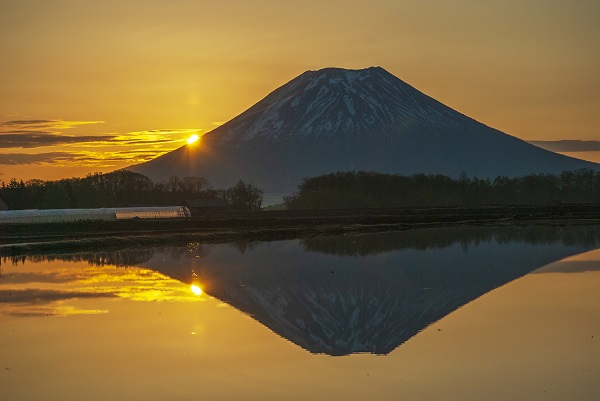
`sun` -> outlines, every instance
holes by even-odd
[[[187,140],[188,144],[192,144],[199,140],[199,136],[196,134],[192,134]]]
[[[198,296],[202,294],[203,292],[201,288],[199,286],[195,285],[191,285],[191,288],[190,288],[193,293]]]

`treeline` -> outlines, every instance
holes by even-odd
[[[220,199],[233,210],[259,210],[262,205],[262,191],[254,186],[241,181],[229,189],[213,189],[207,180],[201,177],[185,177],[171,176],[167,182],[155,183],[149,178],[141,174],[123,170],[118,170],[107,174],[90,174],[83,178],[73,178],[54,181],[30,180],[24,182],[12,179],[6,184],[3,180],[0,186],[0,195],[12,210],[26,209],[83,208],[181,205],[188,199]]]
[[[600,172],[585,169],[572,172],[564,172],[559,175],[537,174],[513,178],[499,176],[493,180],[487,179],[469,178],[463,173],[457,180],[441,175],[427,175],[421,174],[406,176],[361,171],[357,172],[340,172],[304,179],[295,194],[284,198],[284,203],[288,209],[323,209],[378,208],[429,206],[513,205],[517,204],[530,205],[562,203],[576,204],[581,203],[600,203]]]

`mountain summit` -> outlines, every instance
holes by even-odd
[[[227,187],[242,179],[259,187],[269,194],[284,194],[292,192],[303,178],[338,171],[360,170],[409,175],[417,173],[442,174],[456,177],[462,172],[482,178],[493,178],[499,175],[514,176],[536,173],[555,173],[582,168],[599,169],[599,165],[547,151],[482,124],[450,108],[417,90],[380,67],[358,70],[331,68],[306,72],[274,91],[243,113],[203,136],[200,146],[185,146],[145,163],[128,168],[156,179],[163,180],[174,174],[181,176],[203,176],[216,187]]]

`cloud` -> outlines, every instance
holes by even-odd
[[[45,129],[58,130],[72,128],[79,125],[100,124],[104,123],[104,121],[78,121],[56,120],[51,120],[34,119],[30,120],[16,120],[0,122],[0,129],[4,130],[5,129]]]
[[[78,121],[52,120],[32,119],[30,120],[13,120],[0,122],[0,148],[34,148],[50,146],[76,144],[82,144],[94,142],[105,142],[113,140],[116,136],[115,134],[99,135],[86,135],[76,136],[62,134],[62,130],[69,129],[81,125],[98,124],[105,123],[102,121]]]
[[[65,274],[65,273],[60,271],[54,271],[50,273],[35,273],[31,272],[21,273],[11,273],[10,280],[10,285],[25,283],[33,283],[31,282],[40,283],[66,283],[75,281],[79,279],[78,275],[74,273]],[[2,258],[5,260],[7,258]]]
[[[113,167],[123,163],[139,163],[148,161],[169,151],[167,150],[160,151],[153,149],[145,149],[139,150],[134,149],[130,150],[93,152],[89,151],[57,152],[52,152],[31,154],[23,153],[16,153],[0,154],[0,165],[51,165],[54,167]]]
[[[46,153],[32,154],[18,153],[0,154],[0,165],[18,165],[37,164],[52,163],[62,161],[73,160],[74,154],[66,152],[50,152]]]
[[[556,152],[587,152],[600,151],[600,141],[590,140],[559,140],[555,141],[529,141],[529,143],[542,148],[548,150]]]
[[[64,158],[55,160],[54,163],[58,162],[61,165],[66,166],[72,164],[78,166],[99,166],[108,167],[113,166],[117,163],[127,162],[130,163],[139,163],[150,160],[153,158],[167,152],[165,151],[161,152],[154,150],[126,150],[122,151],[116,151],[112,152],[106,151],[100,153],[96,152],[85,152],[71,153],[69,158]]]
[[[74,307],[66,306],[28,305],[25,309],[21,304],[17,306],[9,306],[4,309],[1,314],[13,317],[37,317],[60,316],[99,314],[104,314],[110,312],[107,310],[94,309],[90,310],[86,309],[79,309]]]
[[[193,134],[201,135],[204,129],[194,128],[163,129],[136,131],[125,133],[107,133],[91,135],[67,135],[60,131],[80,125],[102,123],[102,121],[78,121],[32,119],[28,120],[15,120],[0,122],[0,149],[36,149],[36,151],[20,153],[8,153],[0,154],[0,165],[46,165],[54,167],[81,167],[108,168],[121,167],[125,164],[135,164],[148,161],[180,146]]]
[[[47,124],[51,123],[57,120],[14,120],[12,121],[6,121],[1,123],[0,125],[13,126],[15,125],[20,126],[27,125],[25,126],[34,125]]]
[[[0,131],[0,148],[35,148],[59,145],[67,145],[90,146],[96,147],[100,146],[121,145],[135,146],[140,145],[162,145],[170,143],[180,143],[185,141],[187,137],[193,134],[200,134],[201,129],[168,129],[162,130],[137,131],[119,135],[117,134],[87,135],[75,136],[62,134],[61,132],[56,132],[36,130],[22,130]]]
[[[68,291],[36,289],[12,290],[0,290],[0,304],[5,303],[36,304],[43,304],[56,301],[80,298],[97,298],[116,297],[117,295],[111,292],[99,293],[100,292]]]
[[[161,130],[151,130],[130,132],[125,134],[116,136],[112,141],[125,145],[145,145],[154,144],[177,143],[181,143],[186,141],[188,137],[194,134],[201,135],[202,129],[165,129]]]
[[[81,309],[67,305],[63,305],[63,302],[81,299],[117,298],[118,294],[108,291],[104,292],[72,291],[67,291],[43,289],[10,289],[6,290],[0,290],[0,304],[2,307],[0,311],[0,315],[19,317],[62,316],[85,314],[109,313],[107,310],[91,309],[93,310]]]
[[[92,142],[104,142],[113,140],[117,137],[114,135],[101,135],[93,136],[89,135],[85,136],[69,136],[58,134],[44,132],[28,131],[19,132],[4,134],[0,134],[0,148],[33,148],[58,145]]]

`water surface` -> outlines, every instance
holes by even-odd
[[[3,399],[67,400],[262,399],[449,399],[541,399],[598,399],[600,392],[600,255],[600,227],[586,226],[415,230],[407,232],[312,238],[302,240],[211,245],[187,244],[178,247],[123,250],[119,252],[66,255],[42,255],[2,260],[0,284],[0,394]]]

